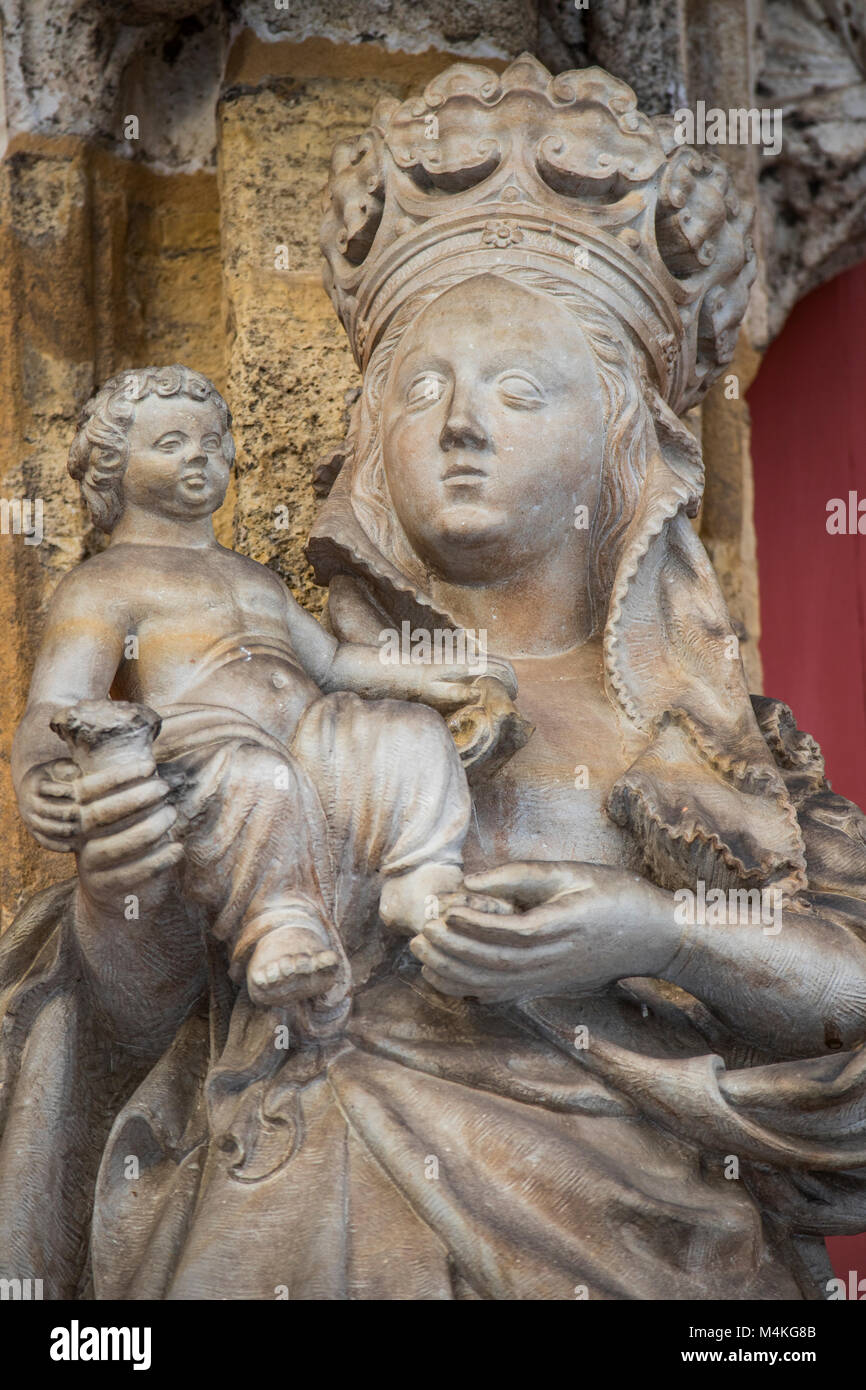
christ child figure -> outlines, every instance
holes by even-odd
[[[376,647],[337,642],[293,597],[273,570],[217,543],[211,518],[225,497],[234,453],[228,406],[210,381],[188,368],[176,366],[125,371],[111,380],[86,404],[70,454],[70,472],[78,479],[93,522],[111,535],[109,545],[66,575],[55,592],[12,759],[21,816],[43,847],[79,851],[79,876],[106,902],[124,889],[124,858],[150,849],[152,873],[179,864],[184,894],[206,907],[213,930],[228,945],[232,975],[245,981],[253,1002],[271,1006],[323,995],[332,985],[346,957],[322,887],[321,801],[309,777],[310,763],[343,768],[336,802],[356,838],[384,811],[389,830],[376,832],[384,922],[416,933],[431,895],[457,887],[470,802],[458,756],[442,718],[410,701],[453,712],[477,700],[478,667],[384,663]],[[117,789],[108,789],[101,774],[80,775],[50,726],[68,706],[77,706],[86,724],[89,702],[112,699],[151,708],[162,726],[152,754]],[[450,780],[434,823],[411,764],[414,756],[442,761]],[[505,699],[516,693],[510,668],[498,662],[491,679],[503,681]],[[308,758],[295,755],[301,731]]]

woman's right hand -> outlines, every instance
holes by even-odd
[[[80,819],[79,878],[84,892],[101,904],[111,902],[142,886],[179,861],[183,855],[183,845],[168,838],[178,813],[167,801],[170,788],[158,775],[155,761],[148,756],[133,764],[126,764],[79,776],[75,784]]]
[[[67,853],[76,848],[80,825],[79,813],[73,783],[78,774],[76,764],[69,759],[62,758],[40,764],[30,769],[24,776],[17,789],[19,812],[29,832],[42,847],[55,852]]]

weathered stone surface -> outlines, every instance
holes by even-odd
[[[768,301],[767,341],[777,335],[795,302],[804,294],[866,255],[866,13],[862,4],[846,4],[836,0],[766,0],[756,93],[760,105],[782,108],[784,137],[780,157],[761,162],[760,195]]]
[[[126,153],[160,168],[178,170],[215,169],[216,156],[216,110],[228,39],[228,14],[218,6],[212,5],[201,13],[185,13],[176,24],[157,35],[148,31],[134,61],[126,63],[117,100],[117,108],[122,117],[121,129],[128,114],[137,115],[140,128],[137,142],[126,141]],[[177,7],[192,11],[192,6],[185,4]]]
[[[92,394],[81,413],[69,463],[108,548],[79,564],[55,593],[12,759],[20,816],[47,849],[75,848],[77,879],[31,898],[11,929],[0,1001],[0,1280],[42,1277],[47,1298],[302,1301],[814,1300],[832,1289],[822,1235],[859,1230],[866,1219],[866,849],[861,811],[828,788],[820,749],[779,701],[750,698],[729,611],[693,525],[704,489],[704,462],[687,412],[729,371],[754,272],[750,219],[722,160],[674,147],[619,80],[597,68],[557,78],[526,53],[501,73],[457,63],[421,99],[381,101],[370,129],[334,149],[321,234],[330,297],[365,376],[346,461],[310,536],[317,577],[331,585],[329,635],[265,565],[217,544],[212,517],[225,498],[235,452],[226,402],[211,380],[178,364],[121,373]],[[222,248],[241,421],[269,456],[242,461],[237,526],[248,550],[263,542],[256,480],[272,493],[303,470],[301,454],[278,455],[280,359],[270,340],[295,347],[282,373],[315,401],[302,351],[322,347],[295,207],[254,193],[283,185],[259,135],[267,127],[299,198],[317,167],[322,109],[343,133],[346,86],[313,78],[230,89],[222,106],[222,202],[240,210]],[[699,426],[739,467],[705,514],[723,560],[744,554],[743,416],[716,416],[714,401]],[[285,225],[300,253],[283,299],[266,254]],[[61,341],[68,361],[97,357],[84,332]],[[75,169],[56,189],[76,207]]]
[[[25,546],[21,535],[0,536],[0,578],[5,635],[1,645],[4,677],[0,691],[0,833],[7,848],[0,866],[0,894],[7,914],[24,888],[44,878],[46,857],[22,831],[7,784],[9,739],[26,693],[45,605],[59,577],[85,554],[103,543],[89,526],[65,464],[79,409],[97,382],[132,362],[194,358],[221,384],[224,380],[219,229],[214,175],[164,175],[95,149],[78,140],[18,136],[0,164],[0,347],[5,367],[0,379],[3,430],[0,434],[0,497],[43,500],[45,537],[40,545]],[[51,856],[51,873],[57,875],[59,860]]]
[[[316,78],[305,80],[277,79],[259,86],[235,85],[225,91],[220,108],[219,166],[228,365],[227,392],[233,411],[237,444],[235,544],[254,558],[274,566],[309,607],[322,607],[322,592],[314,586],[302,550],[316,510],[311,473],[326,441],[339,435],[344,391],[354,384],[355,370],[321,285],[315,215],[326,173],[329,142],[338,131],[353,132],[357,85]],[[367,81],[364,97],[372,103],[381,92],[377,84]]]
[[[89,0],[88,4],[55,3],[51,0],[4,0],[2,41],[8,137],[23,132],[64,135],[74,134],[111,142],[123,143],[121,100],[124,82],[137,68],[143,80],[158,54],[168,76],[188,39],[193,38],[179,70],[203,66],[199,36],[205,27],[193,16],[206,12],[210,27],[221,27],[221,6],[210,0],[132,0],[118,6],[110,0]],[[181,111],[188,107],[188,74],[184,73],[179,84],[175,75],[168,104],[152,113],[166,128],[175,96]]]
[[[553,72],[579,66],[600,65],[629,84],[635,91],[641,109],[654,114],[667,114],[684,104],[686,93],[685,17],[679,0],[647,0],[639,6],[620,0],[601,5],[591,3],[575,4],[573,0],[540,0],[539,11],[538,55]]]
[[[471,57],[511,57],[536,44],[537,16],[534,0],[498,0],[494,6],[483,0],[435,0],[421,5],[412,0],[355,0],[348,6],[341,0],[319,0],[315,6],[292,3],[273,4],[272,0],[243,0],[241,11],[243,22],[264,39],[284,38],[296,42],[318,35],[347,45],[377,45],[385,49],[416,53],[429,49]]]
[[[753,477],[751,456],[749,410],[744,396],[759,367],[760,355],[751,347],[744,331],[738,342],[736,354],[722,380],[713,387],[701,407],[701,442],[706,474],[706,484],[698,531],[713,563],[738,635],[749,690],[757,694],[763,690],[763,676],[759,646],[760,632],[759,577],[753,510]]]
[[[2,867],[2,902],[8,918],[23,883],[46,881],[64,864],[38,850],[17,817],[9,779],[9,745],[26,694],[45,597],[57,578],[81,554],[82,521],[74,486],[65,473],[65,457],[76,409],[91,387],[95,346],[90,287],[88,154],[70,141],[50,155],[38,146],[10,152],[0,167],[2,186],[0,325],[3,362],[2,494],[6,499],[43,499],[45,538],[40,546],[25,546],[22,536],[0,536],[3,560],[0,572],[4,624],[2,702],[2,793],[0,797],[0,831],[5,849]]]
[[[237,441],[235,544],[253,557],[274,567],[310,609],[321,612],[325,594],[315,583],[302,551],[315,515],[314,467],[345,432],[346,393],[357,389],[359,376],[321,285],[318,212],[334,141],[357,135],[359,111],[367,114],[383,95],[402,98],[435,75],[442,63],[441,53],[390,53],[372,45],[339,45],[323,38],[266,46],[245,30],[230,53],[219,121],[219,169],[228,363],[227,391],[234,415]]]

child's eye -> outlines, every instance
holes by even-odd
[[[203,441],[203,445],[206,450],[210,452],[219,449],[221,446],[221,440],[215,436],[210,436]]]
[[[160,451],[167,452],[172,452],[181,446],[182,441],[179,436],[166,436],[158,441],[156,446]]]

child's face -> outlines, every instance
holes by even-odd
[[[217,405],[211,401],[195,401],[183,396],[164,397],[149,395],[136,404],[134,420],[128,431],[129,457],[123,480],[124,501],[162,515],[191,520],[213,513],[221,504],[227,489],[230,467],[223,448],[223,420]]]

